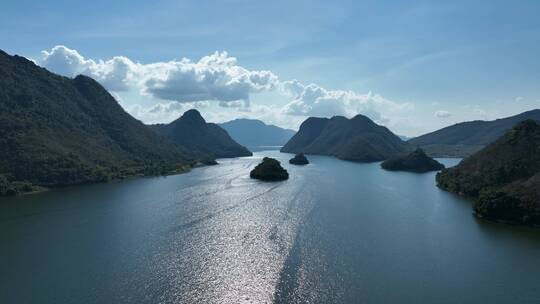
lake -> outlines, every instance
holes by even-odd
[[[351,303],[540,303],[540,230],[495,224],[477,220],[472,216],[470,202],[435,187],[435,173],[421,174],[381,171],[378,163],[359,164],[322,156],[308,156],[312,164],[302,167],[292,166],[286,161],[293,155],[263,150],[252,157],[222,160],[218,166],[199,168],[187,174],[74,187],[18,197],[0,199],[0,303]],[[264,156],[277,157],[290,173],[290,179],[284,182],[266,183],[249,179],[249,172]],[[455,165],[459,160],[442,159],[447,166]]]

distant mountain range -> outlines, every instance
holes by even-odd
[[[460,123],[414,138],[407,142],[413,146],[420,147],[425,150],[428,155],[435,157],[442,157],[446,156],[455,157],[464,157],[473,154],[499,138],[517,124],[525,120],[530,119],[540,121],[540,110],[536,109],[513,116],[501,119],[490,121],[479,121],[481,120]]]
[[[210,155],[216,158],[226,158],[244,156],[251,156],[252,154],[248,149],[234,141],[225,130],[215,124],[206,122],[197,110],[193,109],[184,113],[181,117],[169,124],[159,124],[150,126],[155,131],[171,140],[177,144],[190,150]]]
[[[340,116],[335,116],[330,119],[324,118],[316,118],[312,117],[303,122],[299,130],[281,150],[282,152],[330,155],[341,159],[354,161],[365,162],[381,161],[393,156],[407,152],[411,150],[409,145],[385,127],[378,125],[367,117],[362,115],[358,115],[350,119]]]
[[[142,123],[126,113],[111,95],[97,82],[87,76],[78,76],[72,79],[56,75],[20,56],[11,56],[0,50],[0,189],[17,191],[9,186],[24,182],[48,187],[101,181],[138,174],[159,174],[174,171],[185,171],[205,156],[184,149],[157,135]]]
[[[457,166],[444,170],[436,176],[439,187],[465,196],[472,197],[475,201],[474,210],[478,216],[493,220],[507,222],[531,225],[540,225],[540,126],[537,121],[527,120],[520,123],[503,136],[480,151],[460,162]]]
[[[259,120],[253,119],[236,119],[231,121],[219,124],[224,129],[225,129],[234,140],[243,145],[249,147],[274,146],[283,146],[296,132],[289,129],[284,129],[273,125],[269,125]]]

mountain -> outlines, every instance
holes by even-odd
[[[446,167],[444,165],[426,155],[422,149],[419,148],[409,154],[401,156],[394,157],[382,162],[381,167],[386,170],[395,171],[407,171],[419,173],[423,173],[431,171],[436,171],[444,169]]]
[[[296,133],[293,130],[285,129],[272,125],[268,125],[259,120],[251,119],[237,119],[220,124],[219,125],[228,132],[233,139],[242,145],[250,147],[271,146],[282,146]]]
[[[437,157],[451,156],[452,157],[464,157],[473,154],[502,136],[515,125],[522,121],[529,119],[540,121],[540,110],[536,109],[522,113],[518,115],[492,121],[473,121],[460,123],[414,138],[408,141],[411,145],[420,147],[426,151],[430,156]]]
[[[299,130],[280,151],[282,152],[330,155],[341,159],[362,162],[368,162],[384,160],[395,155],[409,151],[410,147],[397,136],[385,127],[376,124],[366,116],[358,115],[350,119],[340,116],[335,116],[330,119],[324,118],[317,118],[311,117],[302,123]]]
[[[194,164],[198,156],[185,150],[158,136],[139,121],[130,116],[102,86],[87,76],[78,76],[73,79],[56,75],[20,56],[11,56],[0,50],[0,180],[1,188],[5,190],[22,182],[49,187],[100,181],[138,174],[156,174],[177,170],[184,171]]]
[[[197,110],[193,109],[184,113],[181,117],[169,124],[159,124],[150,126],[158,133],[168,138],[179,145],[195,151],[211,155],[217,158],[226,158],[244,156],[251,156],[252,154],[248,149],[235,142],[224,129],[215,124],[206,122]]]
[[[520,123],[495,142],[473,155],[465,159],[455,167],[444,170],[437,175],[437,182],[439,187],[452,192],[471,197],[475,200],[474,209],[477,216],[497,221],[533,225],[540,225],[540,126],[538,122],[531,120],[527,120]]]

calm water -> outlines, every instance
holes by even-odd
[[[378,164],[357,164],[326,157],[310,156],[311,164],[305,167],[292,167],[285,163],[292,179],[278,183],[264,183],[248,179],[249,170],[265,155],[276,157],[285,162],[291,155],[271,151],[256,153],[253,157],[222,161],[218,166],[197,169],[188,174],[72,188],[0,201],[0,303],[331,303],[540,303],[540,231],[481,222],[472,217],[469,202],[435,188],[434,174],[393,173],[380,170]],[[456,164],[456,160],[443,160],[448,165]]]

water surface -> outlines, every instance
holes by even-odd
[[[540,303],[540,231],[477,221],[472,215],[470,203],[435,187],[434,173],[423,174],[388,172],[380,169],[378,164],[358,164],[321,156],[310,156],[311,165],[302,167],[290,166],[287,162],[291,155],[265,150],[247,158],[221,160],[218,166],[199,168],[188,174],[68,188],[44,193],[0,200],[0,303],[421,303]],[[266,183],[249,179],[249,172],[265,155],[279,158],[292,177],[286,182]],[[458,160],[441,160],[449,166]]]

